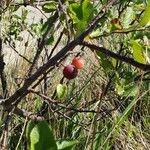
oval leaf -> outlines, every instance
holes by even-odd
[[[91,0],[84,0],[82,3],[82,10],[83,18],[88,24],[90,22],[93,17],[93,14],[94,10],[93,6],[90,1]]]
[[[55,2],[49,2],[51,3],[46,3],[42,6],[42,10],[47,13],[48,13],[52,12],[56,10],[57,3]]]
[[[129,96],[133,97],[137,96],[137,95],[139,91],[139,87],[136,85],[127,85],[126,87],[125,85],[123,96]]]
[[[144,55],[142,46],[141,46],[137,40],[132,40],[131,43],[133,51],[133,55],[134,59],[140,63],[141,63],[145,64],[146,62],[145,56]]]
[[[53,135],[52,131],[47,123],[48,122],[42,121],[40,122],[34,126],[30,133],[30,139],[31,145],[30,150],[57,150],[57,146]]]
[[[36,125],[35,122],[31,121],[29,121],[26,127],[26,136],[28,143],[28,147],[30,147],[30,134],[35,125]]]
[[[144,15],[140,22],[141,27],[142,26],[146,26],[150,21],[150,0],[148,0],[148,4],[145,10]]]

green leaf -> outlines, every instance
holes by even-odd
[[[90,0],[84,0],[82,4],[82,9],[83,19],[88,23],[91,19],[93,17],[93,13],[94,9],[92,3],[91,5]]]
[[[99,29],[95,29],[97,30],[93,30],[89,35],[89,38],[92,39],[93,39],[101,35],[101,30]]]
[[[149,24],[150,20],[150,0],[148,0],[148,3],[146,8],[144,14],[143,18],[140,20],[140,24],[141,26],[145,26]]]
[[[138,86],[134,84],[135,85],[127,85],[124,87],[124,91],[123,96],[129,96],[134,97],[138,94],[139,90],[139,87]]]
[[[47,19],[47,21],[42,25],[41,30],[41,32],[43,35],[46,31],[47,30],[50,19],[51,18]]]
[[[117,60],[113,58],[112,59],[111,61],[114,68],[115,68],[117,64]]]
[[[116,85],[115,87],[118,94],[122,96],[129,97],[134,97],[138,94],[139,88],[138,86],[132,83],[126,83],[127,81],[126,80],[128,79],[121,79],[123,80],[118,81],[120,80],[117,80]]]
[[[18,20],[19,20],[23,19],[19,16],[15,14],[12,16],[12,17]]]
[[[32,24],[31,25],[31,29],[34,33],[39,34],[40,32],[40,28],[41,28],[39,23],[37,24],[38,23],[34,23]]]
[[[72,18],[74,22],[74,23],[78,23],[78,21],[83,19],[82,10],[81,6],[77,3],[74,3],[70,5],[68,11],[69,9],[69,11],[71,14]]]
[[[45,121],[40,121],[42,122],[37,123],[32,129],[30,133],[30,139],[31,145],[30,150],[57,150],[57,146],[53,135],[52,131],[49,126]]]
[[[21,17],[23,22],[25,19],[26,19],[28,14],[28,10],[24,9],[22,11],[22,16]]]
[[[117,84],[116,82],[116,90],[118,94],[118,95],[122,95],[124,92],[124,86],[121,84]]]
[[[134,59],[140,63],[141,63],[145,64],[146,62],[144,55],[142,46],[140,44],[137,40],[133,40],[130,42],[133,50],[133,55]]]
[[[71,150],[73,147],[74,146],[79,142],[76,140],[60,140],[62,141],[58,141],[57,144],[58,150]]]
[[[61,99],[65,97],[67,93],[67,89],[66,85],[60,84],[57,85],[57,91],[56,89],[57,93],[57,97],[60,99]]]
[[[69,9],[68,7],[68,11],[70,14],[74,23],[75,27],[77,31],[77,34],[79,34],[86,28],[93,17],[93,14],[94,10],[93,6],[90,2],[89,0],[84,0],[79,3],[74,3],[70,4]]]
[[[55,37],[51,36],[47,39],[46,44],[46,45],[50,45],[54,42],[54,38]]]
[[[34,126],[36,125],[35,122],[31,121],[29,121],[26,128],[26,137],[29,141],[30,139],[30,133]]]
[[[53,16],[49,17],[46,21],[46,23],[45,21],[41,28],[41,34],[44,34],[47,30],[48,26],[51,21],[52,19],[53,21]]]
[[[77,32],[78,33],[80,34],[84,29],[85,31],[85,29],[87,26],[87,22],[83,20],[84,21],[80,21],[76,24]]]
[[[51,3],[46,3],[42,6],[42,10],[47,13],[49,13],[55,11],[57,7],[57,3],[55,2],[49,2]]]

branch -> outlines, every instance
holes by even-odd
[[[60,42],[64,33],[64,28],[63,30],[60,34],[54,46],[51,51],[51,52],[48,57],[48,61],[50,59],[54,52],[54,51]]]
[[[98,110],[98,111],[86,109],[81,107],[79,108],[75,108],[72,106],[67,106],[62,103],[58,100],[54,100],[49,97],[45,95],[40,93],[39,91],[36,91],[32,89],[28,91],[31,92],[41,97],[43,100],[44,101],[48,104],[55,104],[53,105],[58,106],[67,110],[68,113],[68,110],[70,114],[71,112],[82,113],[105,113],[103,112],[107,113],[115,110],[116,109],[106,110],[107,109],[103,110]]]
[[[20,116],[24,118],[26,118],[37,121],[41,121],[44,120],[44,117],[40,116],[37,115],[32,112],[29,112],[23,109],[20,109],[16,107],[14,111],[15,114]]]
[[[91,50],[95,50],[101,52],[107,56],[109,56],[116,59],[129,64],[140,69],[144,71],[146,71],[150,70],[150,64],[143,64],[136,61],[134,59],[123,56],[122,56],[111,51],[103,47],[100,47],[96,45],[92,44],[89,43],[84,41],[85,42],[83,42],[79,44],[87,47],[91,49]]]
[[[55,13],[52,18],[50,23],[49,24],[47,29],[43,36],[42,40],[41,41],[38,46],[38,48],[35,55],[33,62],[29,70],[28,76],[30,76],[32,73],[36,64],[41,53],[43,49],[46,42],[47,35],[48,35],[51,29],[58,18],[58,12],[55,12]]]
[[[46,39],[48,35],[50,32],[50,31],[54,25],[54,24],[57,20],[59,16],[58,12],[57,10],[53,16],[52,16],[49,24],[46,31],[43,36],[43,37],[38,46],[38,48],[35,55],[33,62],[29,70],[28,76],[30,76],[32,73],[36,64],[41,53],[44,47],[47,40],[48,39]],[[65,0],[61,0],[63,4],[65,1]]]
[[[12,48],[17,55],[18,53],[18,57],[19,56],[29,63],[30,64],[32,64],[32,62],[20,53],[16,50],[14,46],[12,46],[10,40],[7,40],[9,44],[10,48]]]
[[[0,36],[0,74],[1,82],[3,93],[3,97],[5,98],[8,93],[7,86],[7,81],[6,76],[4,70],[5,64],[3,56],[2,42],[2,38]]]
[[[144,81],[150,80],[149,78],[144,78],[145,76],[150,75],[150,71],[145,72],[143,75],[143,73],[139,75],[134,78],[134,81],[143,80],[141,81],[145,80]]]

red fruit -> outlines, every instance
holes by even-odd
[[[70,64],[66,66],[65,67],[63,71],[64,77],[65,77],[70,80],[71,79],[72,79],[76,77],[78,73],[78,70],[74,67],[76,66]]]
[[[73,65],[78,69],[82,69],[83,68],[85,63],[84,59],[83,59],[79,57],[75,57],[72,61],[72,65]]]

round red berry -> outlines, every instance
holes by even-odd
[[[83,68],[85,63],[84,59],[83,59],[79,57],[75,57],[72,61],[72,65],[73,65],[78,69],[82,69]]]
[[[64,77],[65,77],[70,80],[71,79],[75,78],[77,76],[78,72],[78,71],[74,65],[70,64],[66,66],[65,66],[63,71]]]

